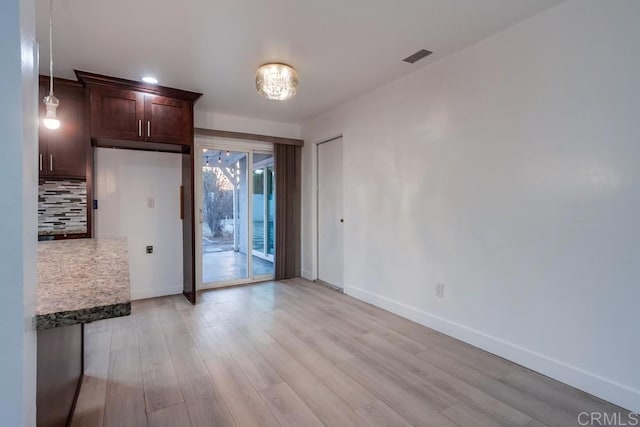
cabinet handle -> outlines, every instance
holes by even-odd
[[[50,155],[50,171],[53,171],[53,155]]]
[[[150,130],[151,128],[150,121],[147,121],[147,137],[150,137]]]
[[[139,119],[138,127],[138,131],[139,137],[142,137],[142,121],[143,120]]]
[[[42,172],[43,168],[43,156],[41,153],[39,156],[39,171]]]

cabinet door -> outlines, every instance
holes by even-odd
[[[62,89],[55,91],[56,95],[60,100],[60,104],[57,110],[57,115],[61,123],[60,129],[51,130],[41,125],[39,133],[40,159],[41,164],[40,175],[48,177],[59,177],[82,178],[86,177],[87,154],[89,147],[89,139],[86,135],[84,127],[85,123],[84,117],[85,113],[84,94],[76,90],[67,91]]]
[[[100,138],[122,140],[143,140],[144,103],[144,94],[138,92],[127,90],[95,88],[91,90],[91,135],[95,138]]]
[[[41,107],[39,115],[40,119],[39,128],[39,155],[38,159],[39,163],[39,177],[45,177],[48,173],[48,169],[46,161],[48,155],[47,152],[47,145],[46,134],[51,130],[46,129],[42,123],[42,119],[45,114],[45,109]]]
[[[147,141],[185,145],[190,145],[191,113],[191,108],[188,102],[182,100],[160,96],[147,94],[145,97],[145,138]]]
[[[43,120],[46,115],[46,110],[43,101],[44,97],[48,94],[49,87],[41,84],[39,88],[39,134],[38,138],[39,164],[39,177],[47,177],[49,169],[47,165],[48,154],[47,151],[48,138],[54,131],[47,129],[43,124]]]

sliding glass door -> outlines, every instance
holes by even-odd
[[[203,144],[198,153],[202,171],[197,176],[200,187],[199,195],[200,232],[198,236],[200,253],[199,282],[201,288],[217,287],[273,278],[275,244],[274,240],[275,198],[273,159],[272,153],[264,150],[244,149],[216,144]]]
[[[252,171],[253,183],[252,206],[252,240],[253,272],[254,276],[274,276],[274,257],[275,235],[274,229],[275,221],[275,185],[272,153],[257,153],[253,154],[253,166]]]

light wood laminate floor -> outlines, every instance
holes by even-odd
[[[86,324],[86,371],[72,426],[84,426],[323,426],[369,425],[374,426],[577,426],[579,412],[602,411],[628,413],[620,408],[449,337],[342,294],[300,279],[201,292],[197,306],[193,307],[181,295],[134,302],[131,316]]]

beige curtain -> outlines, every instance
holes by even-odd
[[[276,189],[276,199],[275,240],[276,244],[275,257],[275,279],[279,280],[300,276],[301,218],[301,151],[302,147],[293,145],[279,144],[274,144],[274,161]]]

